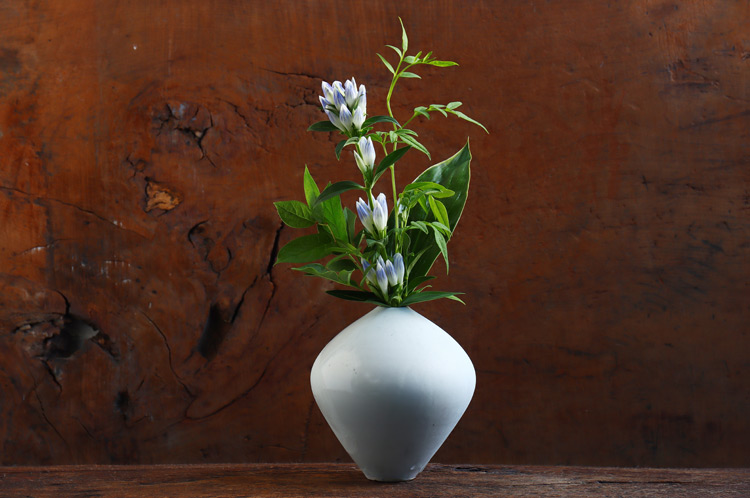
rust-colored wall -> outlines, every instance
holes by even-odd
[[[318,180],[355,178],[354,162],[333,160],[333,138],[303,131],[321,117],[317,101],[321,81],[354,77],[368,88],[370,114],[381,113],[388,80],[374,53],[399,40],[398,15],[405,20],[412,46],[461,63],[459,68],[423,72],[424,82],[407,81],[400,94],[415,105],[463,100],[466,112],[488,125],[491,135],[458,120],[432,119],[419,129],[437,160],[454,153],[470,134],[474,158],[470,201],[451,247],[451,272],[440,288],[466,291],[467,305],[428,302],[417,309],[452,333],[472,356],[479,374],[474,402],[436,461],[689,466],[750,465],[750,148],[750,8],[747,3],[718,1],[548,2],[525,1],[277,2],[167,0],[122,2],[66,1],[0,3],[0,452],[2,464],[112,462],[305,461],[347,459],[313,403],[307,375],[317,352],[339,330],[369,308],[330,299],[322,292],[329,285],[272,264],[276,249],[294,235],[277,220],[272,201],[301,197],[301,172],[307,163]],[[412,152],[398,175],[408,180],[429,163]],[[398,104],[397,116],[406,117],[408,107]]]

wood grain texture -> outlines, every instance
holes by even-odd
[[[417,128],[436,161],[451,155],[471,136],[473,178],[466,211],[451,246],[451,274],[437,281],[440,289],[465,291],[467,305],[428,303],[415,308],[453,334],[475,361],[479,385],[472,405],[436,458],[444,462],[667,466],[750,466],[750,167],[750,40],[750,6],[745,2],[640,0],[629,2],[541,2],[506,0],[375,3],[357,0],[325,2],[247,2],[178,0],[114,2],[0,2],[0,464],[349,461],[314,405],[307,380],[316,354],[339,331],[369,308],[342,304],[323,294],[331,286],[273,265],[276,251],[294,235],[277,220],[272,201],[300,198],[304,164],[321,181],[357,177],[352,158],[333,159],[334,137],[303,131],[322,117],[317,100],[321,81],[354,77],[368,88],[370,114],[380,114],[389,78],[374,54],[399,40],[398,15],[404,19],[413,47],[462,64],[457,68],[423,72],[424,82],[406,81],[394,111],[403,120],[412,105],[463,100],[465,112],[487,125],[491,135],[458,120],[433,119]],[[415,177],[430,161],[411,152],[399,166],[399,183]]]
[[[280,498],[345,496],[354,498],[395,497],[421,498],[478,497],[509,498],[534,497],[571,497],[582,498],[607,496],[634,497],[668,496],[674,498],[742,497],[750,493],[750,472],[746,469],[692,469],[619,469],[613,468],[462,466],[430,465],[414,481],[399,483],[380,483],[369,481],[352,465],[336,464],[287,464],[257,465],[126,466],[83,466],[36,468],[0,468],[0,496],[20,496],[28,494],[39,498],[63,496],[87,496],[128,498],[169,496],[213,498],[258,497],[276,497]]]

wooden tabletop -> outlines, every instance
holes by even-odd
[[[83,466],[29,467],[0,467],[0,497],[213,497],[410,497],[628,497],[750,497],[750,469],[642,469],[512,466],[452,466],[432,464],[412,482],[389,484],[370,482],[351,464],[232,464],[226,465]]]

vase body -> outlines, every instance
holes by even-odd
[[[401,481],[413,479],[423,469],[451,432],[466,409],[473,395],[476,379],[474,368],[467,354],[455,340],[438,326],[409,308],[392,308],[378,307],[353,323],[333,338],[317,357],[311,372],[311,387],[317,404],[338,439],[368,479],[382,481]]]

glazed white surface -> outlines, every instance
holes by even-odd
[[[435,324],[409,308],[388,308],[378,307],[350,325],[340,333],[321,351],[311,370],[311,385],[316,402],[327,421],[345,449],[369,479],[384,481],[399,481],[413,479],[426,465],[448,436],[468,406],[474,392],[476,379],[474,368],[467,354],[452,337]]]

